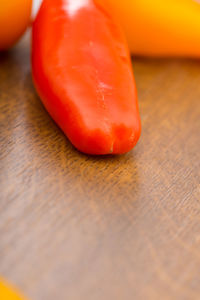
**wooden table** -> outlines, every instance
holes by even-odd
[[[200,299],[200,60],[154,59],[134,59],[133,65],[138,88],[139,100],[143,129],[141,140],[134,150],[125,155],[114,157],[95,157],[83,155],[74,149],[46,112],[34,90],[31,78],[29,56],[29,37],[25,37],[17,47],[8,53],[1,54],[0,63],[0,202],[0,274],[18,286],[32,300],[137,300],[178,299],[183,300]]]

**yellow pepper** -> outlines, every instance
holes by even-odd
[[[200,3],[196,0],[98,0],[110,9],[120,22],[125,32],[132,53],[134,54],[150,56],[177,56],[200,57]]]
[[[0,279],[0,300],[25,300],[25,298],[24,298],[20,295],[19,294],[17,291],[7,284],[4,280]]]

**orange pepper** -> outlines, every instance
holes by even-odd
[[[179,56],[200,57],[200,3],[196,0],[126,0],[97,0],[110,8],[110,11],[118,18],[127,36],[129,46],[133,54],[151,56]]]
[[[4,50],[9,48],[10,47],[19,39],[26,29],[30,21],[31,8],[32,4],[32,0],[0,0],[0,50]]]

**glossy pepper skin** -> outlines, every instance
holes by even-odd
[[[131,52],[134,54],[146,56],[158,56],[163,57],[165,56],[200,57],[200,0],[117,0],[97,0],[103,5],[118,19],[126,35]]]
[[[108,12],[93,0],[44,0],[37,16],[33,24],[32,35],[32,73],[35,86],[47,110],[75,147],[82,152],[89,154],[101,155],[106,154],[119,154],[127,152],[133,148],[139,139],[141,128],[135,85],[129,53],[123,34],[117,24],[113,21]]]

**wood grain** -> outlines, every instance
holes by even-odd
[[[158,59],[134,59],[133,64],[138,90],[143,129],[141,140],[135,149],[126,155],[115,157],[95,157],[83,155],[74,149],[46,112],[34,90],[31,79],[29,57],[29,35],[11,51],[0,55],[0,241],[0,274],[18,286],[30,299],[37,300],[87,300],[178,299],[183,300],[200,299],[200,61],[196,60]]]

